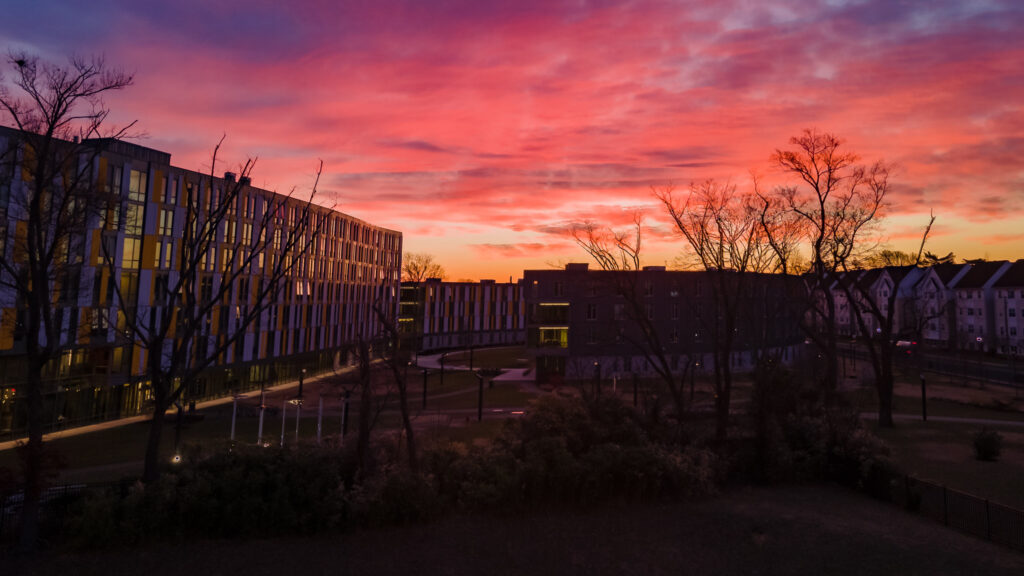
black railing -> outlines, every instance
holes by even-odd
[[[1009,547],[1024,551],[1024,511],[1004,505],[932,482],[905,475],[893,475],[889,481],[889,493],[880,495],[912,512],[920,514],[957,530]]]

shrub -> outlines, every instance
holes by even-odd
[[[984,428],[974,436],[973,443],[976,459],[983,461],[996,461],[1000,458],[1003,440],[1003,436],[997,432]]]

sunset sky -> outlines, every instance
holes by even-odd
[[[885,159],[897,165],[884,230],[894,248],[914,247],[932,209],[937,219],[929,250],[966,257],[1024,258],[1024,7],[1020,0],[918,2],[887,0],[644,2],[534,1],[286,1],[1,0],[0,46],[26,50],[58,63],[71,54],[104,54],[108,63],[135,73],[135,86],[107,98],[115,125],[135,120],[144,134],[135,143],[169,152],[174,165],[208,171],[212,147],[226,133],[224,170],[256,155],[255,185],[283,192],[308,190],[319,158],[325,162],[320,199],[353,216],[403,232],[406,251],[433,253],[453,279],[520,278],[522,270],[586,259],[564,231],[574,221],[623,224],[639,209],[653,229],[648,264],[671,262],[684,243],[670,236],[650,187],[681,186],[711,177],[747,186],[752,170],[773,183],[783,178],[769,163],[770,154],[806,127],[837,133],[867,161]]]

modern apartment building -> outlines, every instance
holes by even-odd
[[[446,282],[439,279],[429,279],[422,282],[406,282],[402,284],[399,323],[403,339],[413,350],[428,351],[447,349],[520,344],[525,343],[525,307],[521,282],[498,283],[493,280],[482,280],[478,282]]]
[[[605,377],[630,374],[647,375],[654,374],[645,349],[655,345],[662,350],[673,371],[683,371],[689,362],[703,370],[713,369],[713,345],[725,325],[715,292],[717,272],[666,271],[663,267],[647,267],[640,271],[594,271],[586,264],[568,264],[564,270],[528,270],[524,272],[527,315],[527,347],[540,383],[592,378],[596,369]],[[760,352],[772,351],[783,361],[790,361],[803,338],[799,328],[800,298],[805,289],[800,278],[748,273],[740,300],[734,303],[737,310],[731,362],[736,372],[752,369]]]
[[[67,254],[68,281],[63,282],[57,312],[63,335],[61,356],[46,389],[47,413],[66,425],[145,413],[149,394],[146,370],[147,354],[166,354],[168,350],[147,350],[127,335],[122,319],[125,309],[143,315],[163,300],[155,297],[176,283],[186,227],[197,225],[190,214],[206,215],[222,206],[227,213],[197,271],[198,294],[219,293],[224,271],[259,232],[259,222],[271,205],[280,228],[295,224],[306,202],[254,187],[231,172],[215,178],[171,165],[171,154],[121,141],[99,140],[82,143],[94,151],[83,156],[84,167],[96,190],[115,200],[87,220],[79,252]],[[397,311],[403,235],[324,207],[311,206],[311,224],[298,239],[303,247],[275,299],[187,393],[193,399],[216,396],[296,377],[302,371],[314,373],[337,365],[345,349],[362,337],[371,338],[381,330],[372,306]],[[25,333],[22,304],[11,290],[0,288],[0,433],[17,434],[23,425],[18,387],[24,376],[25,339],[40,336]],[[260,256],[209,309],[208,324],[197,345],[213,348],[238,329],[239,321],[256,302],[265,271],[276,256],[272,253]],[[27,184],[22,170],[10,166],[0,201],[0,231],[4,258],[21,259],[14,237],[24,229],[24,210],[12,198],[24,197]],[[18,145],[18,132],[0,127],[0,147]],[[241,192],[230,206],[219,203],[227,188],[238,186]]]

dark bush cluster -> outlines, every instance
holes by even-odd
[[[539,403],[528,417],[512,422],[490,447],[465,451],[449,448],[436,453],[431,460],[431,472],[438,484],[438,492],[448,504],[467,509],[503,509],[542,504],[546,506],[578,506],[613,500],[639,500],[698,495],[713,491],[717,471],[715,458],[710,451],[664,444],[651,440],[639,424],[633,411],[614,399],[587,403],[549,399]]]
[[[976,460],[987,461],[997,461],[1001,454],[1003,436],[995,431],[984,428],[974,436],[973,443]]]
[[[70,505],[58,530],[63,531],[63,540],[80,547],[202,537],[223,538],[307,533],[426,520],[451,509],[513,511],[538,506],[579,506],[614,500],[636,500],[685,497],[713,491],[717,462],[710,452],[659,443],[649,438],[630,409],[613,400],[585,403],[578,400],[549,399],[538,404],[531,414],[510,423],[490,446],[467,448],[459,443],[428,448],[422,455],[423,472],[414,475],[381,445],[374,471],[357,471],[353,456],[332,446],[285,449],[244,448],[191,454],[184,465],[150,486],[138,483],[91,494]]]

